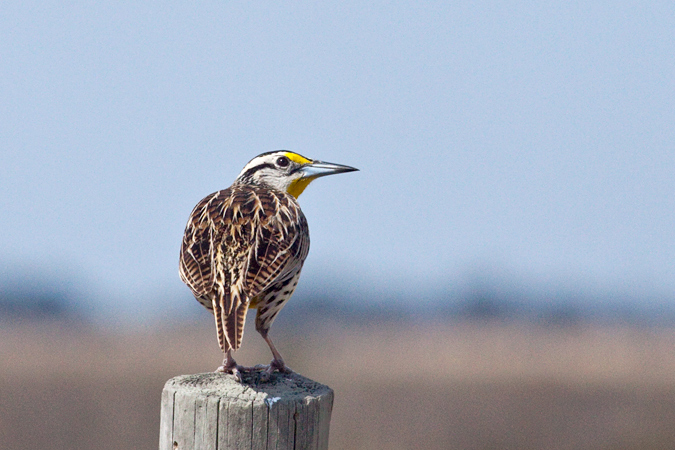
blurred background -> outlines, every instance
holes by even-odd
[[[671,2],[472,2],[466,5],[440,1],[306,2],[72,2],[8,0],[0,4],[0,437],[4,448],[156,448],[158,438],[160,389],[174,375],[214,370],[221,358],[211,318],[178,279],[178,252],[185,223],[193,206],[205,195],[228,186],[251,158],[265,151],[288,148],[311,158],[356,166],[359,172],[318,180],[299,198],[311,229],[312,245],[296,294],[274,325],[271,336],[291,367],[336,389],[331,448],[604,449],[675,448],[675,5]],[[250,323],[239,362],[256,365],[271,358]]]

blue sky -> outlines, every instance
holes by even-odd
[[[206,194],[228,186],[248,160],[262,152],[285,147],[310,157],[359,167],[360,172],[320,179],[299,198],[310,224],[312,246],[300,286],[323,277],[335,285],[366,286],[374,294],[400,292],[416,298],[436,289],[459,285],[485,271],[517,283],[629,293],[637,298],[658,295],[675,299],[675,6],[672,2],[414,2],[410,1],[340,2],[69,2],[8,0],[0,4],[0,266],[7,280],[19,273],[80,283],[90,301],[134,313],[140,303],[149,311],[189,294],[176,275],[179,244],[189,211]]]

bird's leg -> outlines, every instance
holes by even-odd
[[[230,349],[225,352],[225,357],[221,366],[216,369],[216,372],[228,373],[233,375],[238,382],[242,382],[241,372],[244,368],[238,365],[234,359],[232,355],[232,350]]]
[[[268,366],[263,366],[265,370],[264,371],[261,377],[263,380],[267,380],[271,377],[272,373],[276,370],[282,373],[292,373],[291,369],[285,365],[283,359],[278,351],[275,347],[271,339],[268,335],[268,329],[258,329],[259,332],[268,345],[273,355],[273,359]]]

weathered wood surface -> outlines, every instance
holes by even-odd
[[[244,373],[244,383],[235,381],[233,376],[219,373],[210,373],[177,376],[167,382],[162,393],[159,450],[232,450],[236,449],[285,450],[324,450],[328,448],[328,437],[334,392],[328,387],[296,374],[274,374],[269,382],[259,383],[259,373]]]

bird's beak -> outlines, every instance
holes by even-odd
[[[358,169],[349,166],[325,162],[315,160],[302,166],[301,171],[303,174],[302,178],[313,179],[334,174],[358,171]]]

